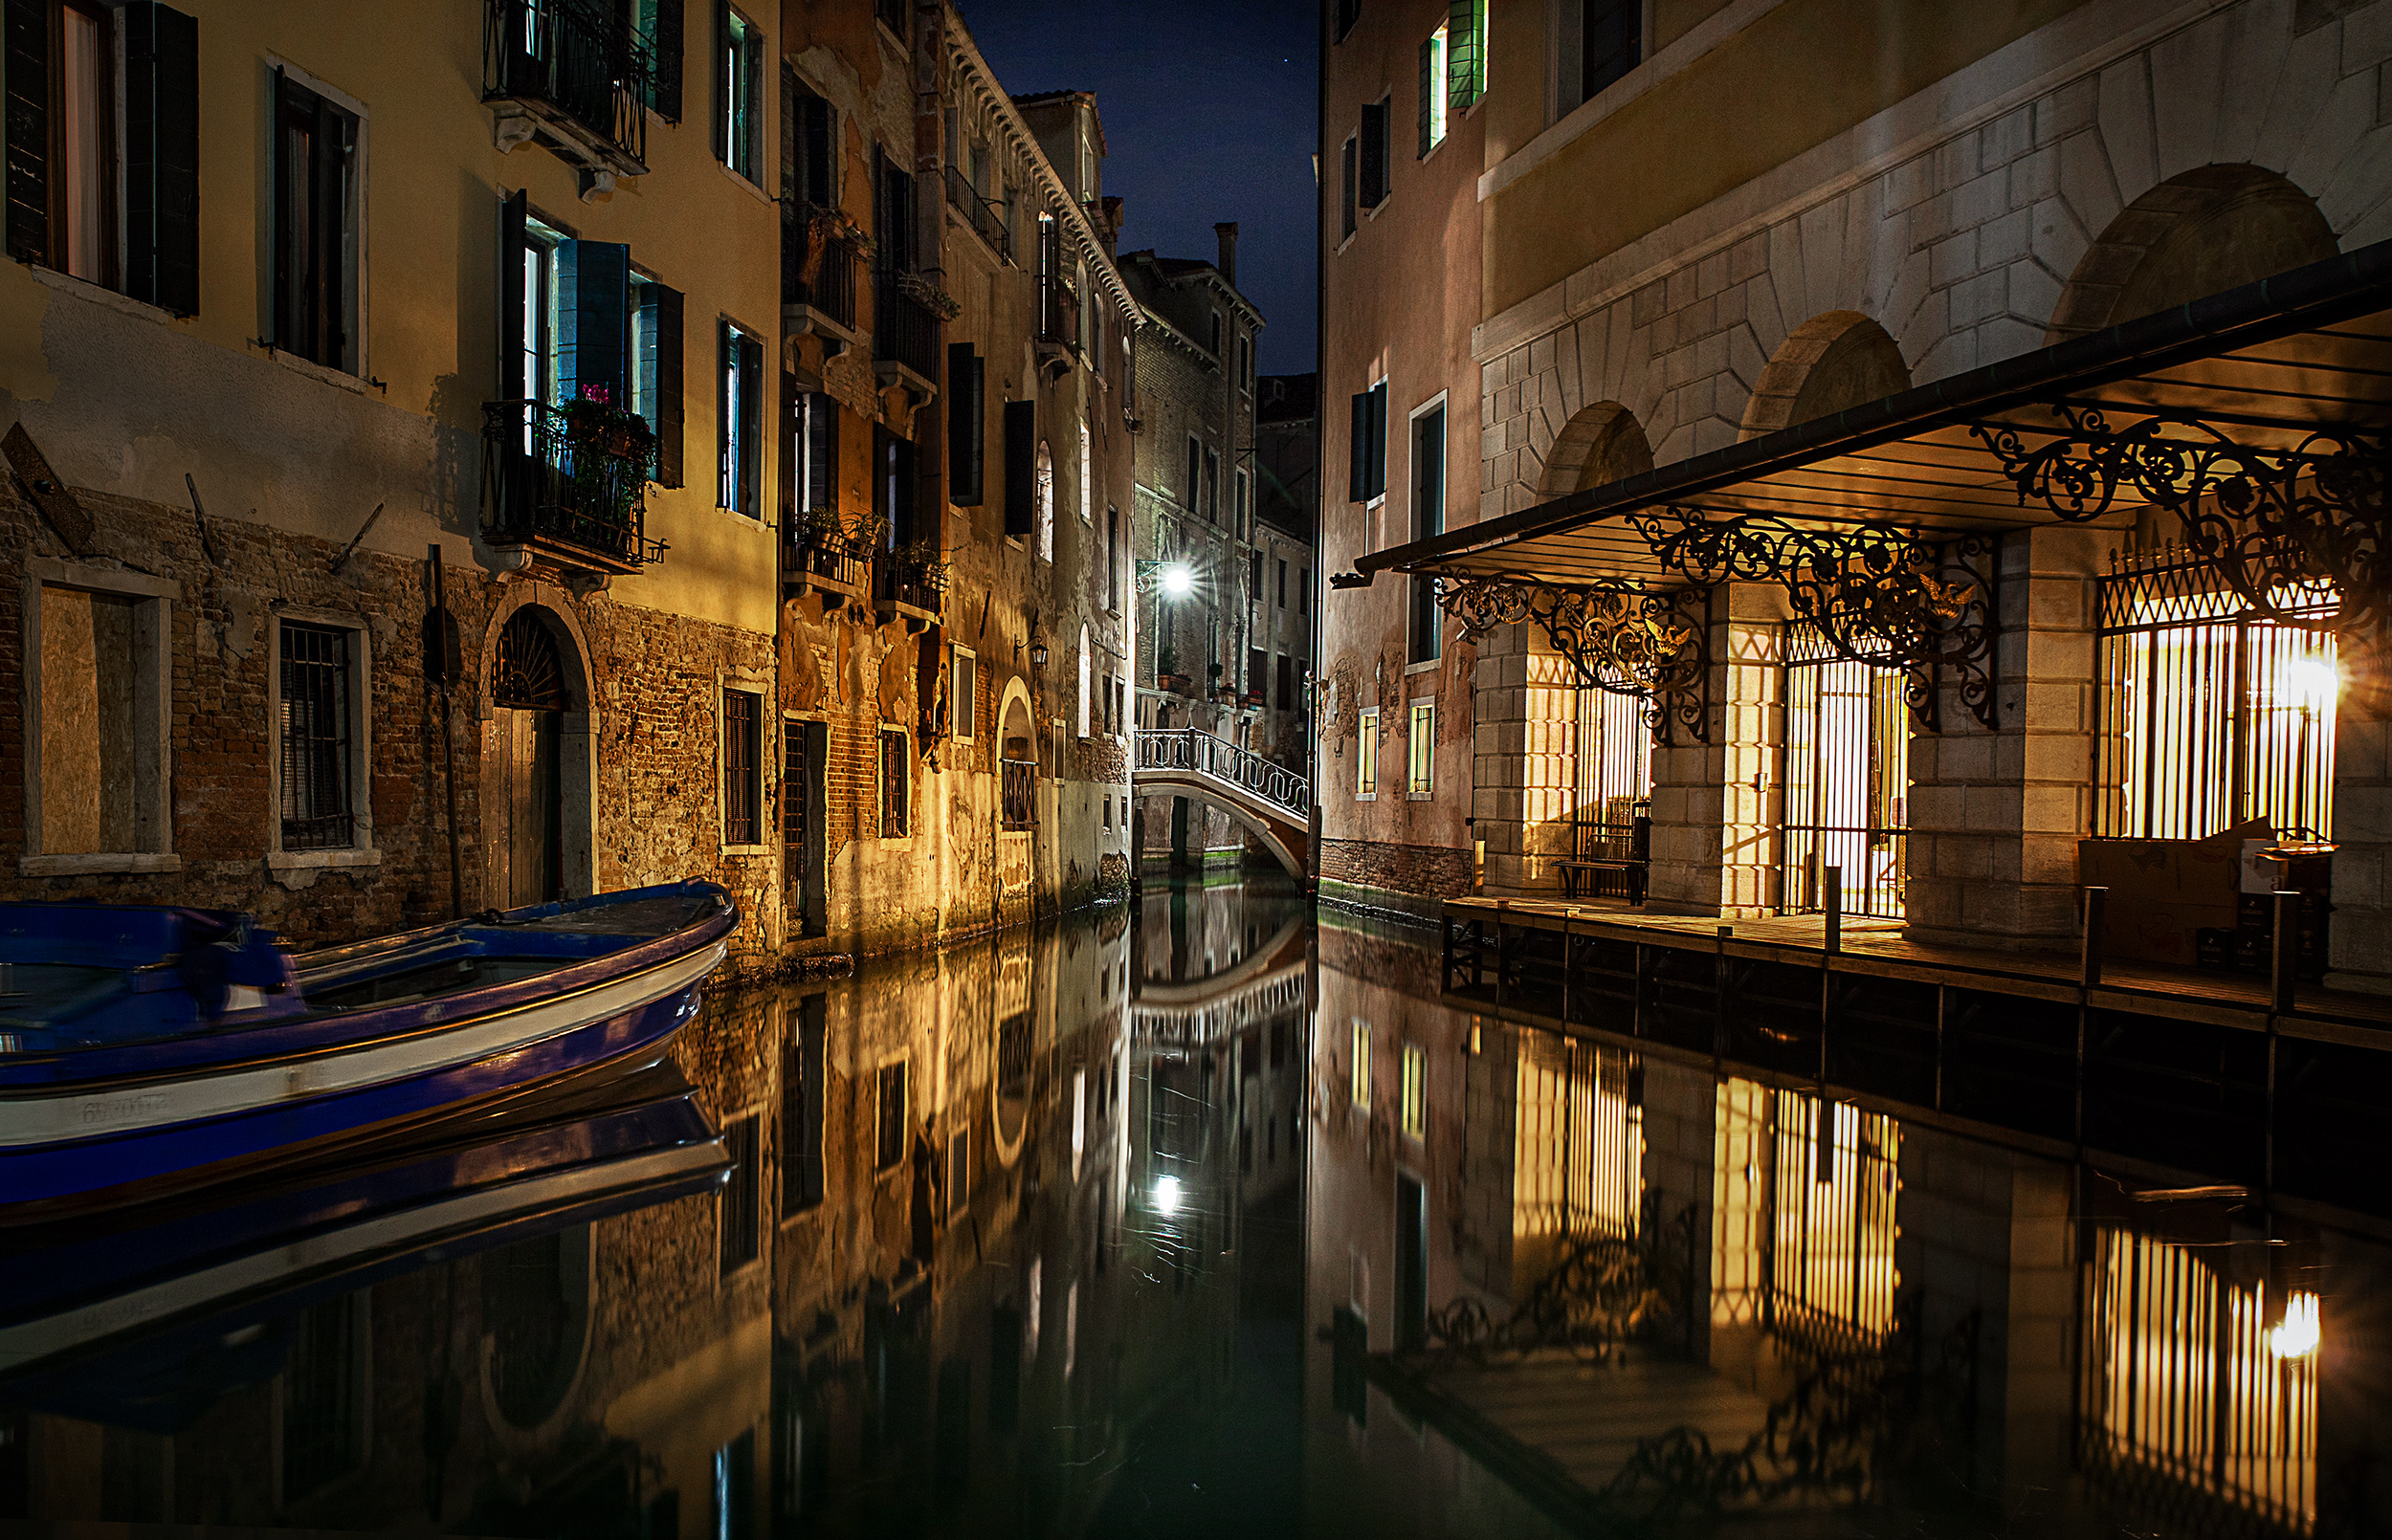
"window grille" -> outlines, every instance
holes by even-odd
[[[492,699],[496,707],[540,711],[565,711],[567,707],[561,657],[552,634],[529,608],[519,609],[500,631],[493,671]]]
[[[1822,1103],[1818,1097],[1730,1079],[1716,1089],[1720,1184],[1713,1234],[1714,1324],[1756,1323],[1778,1339],[1815,1353],[1879,1348],[1893,1332],[1900,1276],[1895,1255],[1901,1126],[1893,1118],[1846,1104],[1827,1104],[1827,1129],[1821,1137]]]
[[[2233,591],[2220,587],[2204,564],[2174,552],[2133,569],[2115,570],[2099,584],[2100,730],[2094,832],[2102,837],[2200,839],[2251,819],[2263,819],[2280,832],[2323,837],[2331,828],[2338,654],[2335,633],[2258,618]],[[2334,606],[2334,596],[2320,585],[2311,606],[2287,594],[2279,607],[2325,616]]]
[[[281,801],[281,845],[286,851],[348,847],[355,843],[351,792],[350,634],[343,628],[285,622],[280,628]]]
[[[744,691],[725,690],[722,695],[723,723],[722,736],[723,837],[726,844],[753,846],[762,842],[759,709],[762,697]]]
[[[1783,907],[1791,912],[1813,912],[1825,907],[1825,868],[1842,869],[1841,905],[1846,913],[1899,919],[1904,913],[1908,725],[1905,671],[1841,658],[1816,627],[1798,622],[1786,627],[1787,685]]]
[[[786,881],[794,887],[802,881],[805,852],[808,842],[808,787],[810,780],[807,743],[809,723],[792,721],[784,723],[784,766],[782,801]]]
[[[1638,843],[1637,823],[1650,809],[1651,739],[1642,716],[1639,698],[1584,685],[1577,690],[1576,795],[1573,815],[1573,853],[1582,860],[1643,859],[1646,851]]]
[[[1034,793],[1036,763],[1032,759],[1008,756],[1001,761],[1002,828],[1008,831],[1023,831],[1031,828],[1034,823]],[[1027,749],[1027,740],[1014,740]]]
[[[900,730],[883,730],[880,736],[881,835],[884,839],[903,838],[908,833],[910,777],[906,734]]]
[[[2238,1285],[2221,1274],[2215,1259],[2191,1246],[2105,1228],[2094,1232],[2084,1281],[2085,1351],[2078,1440],[2083,1469],[2104,1485],[2182,1498],[2187,1488],[2293,1534],[2308,1533],[2315,1520],[2319,1325],[2315,1293],[2281,1290],[2265,1279]]]

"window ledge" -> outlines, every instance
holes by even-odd
[[[726,844],[721,848],[721,854],[726,857],[752,858],[768,856],[773,853],[773,847],[760,844]]]
[[[716,164],[730,180],[749,194],[767,206],[777,207],[777,200],[767,193],[751,178],[724,162],[717,160]]]
[[[111,873],[170,873],[182,870],[182,857],[172,853],[127,852],[120,853],[62,853],[22,856],[18,863],[19,875],[28,877],[59,876]]]
[[[1359,803],[1372,803],[1378,800],[1376,793],[1357,793],[1354,800]]]
[[[173,312],[146,301],[141,300],[95,282],[36,263],[27,263],[26,266],[37,282],[136,319],[154,320],[171,320],[176,319]]]
[[[1429,802],[1434,801],[1434,792],[1414,792],[1406,793],[1406,800],[1413,802]]]
[[[1404,672],[1408,676],[1437,671],[1444,665],[1441,657],[1407,664]]]
[[[264,349],[275,363],[302,376],[314,379],[362,396],[366,387],[365,381],[356,375],[304,359],[269,342],[257,341],[255,345]]]

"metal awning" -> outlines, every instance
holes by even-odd
[[[2392,415],[2392,242],[2384,242],[2117,326],[1447,534],[1362,556],[1344,587],[1387,571],[1584,589],[1656,588],[1745,577],[1718,538],[1723,526],[1807,536],[1907,537],[1906,545],[2058,520],[2120,528],[2159,502],[2178,512],[2234,505],[2236,476],[2259,488],[2260,515],[2337,476],[2359,479],[2325,517],[2287,515],[2298,526],[2268,534],[2308,551],[2307,568],[2340,575],[2373,562]],[[2352,503],[2376,498],[2359,546],[2337,535]],[[2372,594],[2359,607],[2381,613]]]

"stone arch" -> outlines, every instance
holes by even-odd
[[[2080,259],[2055,307],[2045,338],[2048,345],[2115,325],[2337,254],[2340,247],[2315,201],[2292,181],[2273,171],[2247,164],[2213,164],[2190,169],[2151,187],[2116,215]]]
[[[1827,311],[1807,320],[1789,333],[1762,368],[1739,428],[1739,442],[1900,392],[1912,385],[1909,367],[1897,343],[1875,319],[1855,311]]]
[[[1650,444],[1635,413],[1617,402],[1606,401],[1585,407],[1571,416],[1555,439],[1545,462],[1538,490],[1546,498],[1562,496],[1651,470],[1654,463]]]
[[[1028,758],[1035,759],[1035,726],[1028,688],[1020,676],[1007,678],[996,715],[998,725],[998,751],[1000,759],[1015,757],[1011,745],[1015,737],[1024,740],[1029,746]]]
[[[510,624],[535,623],[552,649],[564,695],[562,712],[556,713],[558,826],[563,890],[569,896],[586,896],[597,891],[594,825],[597,737],[592,708],[594,691],[588,645],[570,608],[549,602],[555,596],[531,583],[509,583],[494,605],[480,649],[483,907],[506,907],[511,891],[509,739],[513,713],[498,707],[500,641]]]

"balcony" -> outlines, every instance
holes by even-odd
[[[1039,321],[1036,347],[1040,369],[1052,368],[1058,379],[1080,355],[1080,302],[1075,287],[1060,274],[1051,273],[1040,276]]]
[[[1002,205],[982,195],[959,167],[951,165],[946,167],[947,199],[958,213],[1006,264],[1012,264],[1010,238]]]
[[[951,570],[935,547],[926,542],[881,552],[876,562],[875,605],[883,621],[903,617],[910,630],[918,631],[940,621]]]
[[[785,336],[810,333],[823,337],[828,356],[836,356],[863,340],[856,323],[857,275],[862,263],[859,249],[818,211],[813,216],[784,224],[782,253],[782,297]]]
[[[785,521],[786,532],[781,552],[781,571],[785,598],[811,592],[820,595],[826,611],[842,606],[847,601],[865,599],[871,581],[871,553],[868,541],[825,509],[791,514]]]
[[[646,106],[652,90],[653,58],[651,41],[598,0],[486,0],[483,100],[495,107],[495,142],[502,153],[536,139],[609,186],[614,177],[645,174]]]
[[[654,464],[655,439],[640,418],[595,402],[578,402],[564,409],[529,400],[485,404],[483,536],[493,548],[513,548],[570,571],[608,575],[631,574],[661,559],[667,547],[644,536],[644,493]]]
[[[876,373],[883,388],[903,385],[918,407],[936,396],[940,368],[940,317],[929,305],[908,291],[907,275],[883,272],[875,287],[874,321],[874,355]]]

